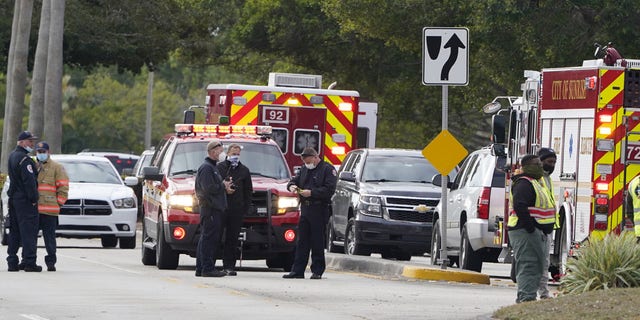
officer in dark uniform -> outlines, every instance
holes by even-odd
[[[290,273],[283,275],[283,278],[304,278],[304,272],[308,262],[310,249],[312,259],[311,268],[312,274],[311,279],[320,279],[325,269],[324,242],[326,224],[330,214],[330,206],[331,198],[335,191],[337,180],[337,172],[331,164],[321,160],[315,149],[308,147],[303,150],[301,156],[304,164],[299,173],[288,183],[288,190],[299,193],[301,204],[301,214],[298,226],[298,237],[293,265]]]
[[[224,231],[223,270],[228,276],[233,276],[237,275],[235,268],[237,257],[238,239],[241,228],[244,215],[248,212],[251,202],[251,198],[253,190],[250,170],[239,161],[241,150],[241,146],[237,144],[233,143],[228,146],[227,153],[227,159],[218,163],[218,168],[225,180],[234,181],[231,185],[232,191],[227,193],[227,199],[228,207],[222,219],[222,224]]]
[[[39,226],[37,179],[36,165],[33,160],[28,154],[33,151],[34,142],[38,138],[27,131],[19,133],[17,146],[10,155],[8,161],[8,169],[10,184],[8,192],[9,201],[10,231],[8,241],[7,257],[8,271],[18,271],[22,269],[28,272],[41,272],[43,267],[36,265],[37,249],[37,237]],[[22,260],[20,263],[16,252],[22,244]]]
[[[196,270],[195,275],[205,277],[221,277],[227,275],[223,272],[215,269],[216,251],[220,243],[221,233],[221,223],[222,216],[227,207],[226,193],[231,191],[230,186],[233,181],[224,181],[217,167],[217,160],[223,149],[222,143],[217,139],[212,139],[207,145],[207,156],[197,172],[195,182],[195,190],[200,206],[200,238],[197,246],[196,261]]]

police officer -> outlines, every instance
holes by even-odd
[[[545,258],[545,236],[552,232],[555,219],[555,204],[544,186],[538,181],[544,174],[542,163],[537,155],[525,155],[521,160],[522,170],[521,174],[514,175],[511,190],[510,213],[508,221],[508,235],[514,251],[517,287],[517,295],[516,302],[535,301],[537,296],[537,291],[542,275]]]
[[[238,243],[238,238],[241,228],[244,215],[248,212],[251,202],[251,196],[253,191],[250,170],[240,162],[241,145],[233,143],[228,146],[226,160],[218,163],[218,168],[225,180],[233,181],[231,187],[231,191],[227,193],[227,199],[228,207],[222,219],[224,232],[223,265],[223,271],[229,276],[233,276],[237,275],[235,268]]]
[[[226,275],[223,271],[216,270],[215,266],[216,250],[220,244],[221,232],[222,216],[227,207],[226,193],[231,191],[232,180],[225,181],[222,177],[217,167],[217,161],[223,150],[223,144],[217,139],[212,139],[207,145],[207,156],[197,172],[195,182],[195,190],[200,206],[200,237],[197,248],[196,259],[196,270],[195,275],[205,277],[222,277]]]
[[[33,160],[28,154],[33,151],[35,136],[28,131],[22,131],[18,137],[17,146],[10,155],[8,161],[8,169],[10,184],[8,192],[9,201],[10,230],[8,242],[7,256],[8,270],[14,272],[22,269],[27,272],[42,272],[42,267],[36,264],[37,250],[37,235],[39,227],[37,176],[36,166]],[[17,250],[22,245],[22,260],[19,264]]]
[[[39,199],[38,203],[39,221],[39,228],[41,229],[47,254],[45,257],[45,263],[47,267],[47,271],[56,271],[55,265],[57,261],[56,248],[57,250],[56,237],[56,231],[58,224],[58,219],[60,208],[66,201],[68,197],[69,183],[69,179],[63,166],[50,158],[49,144],[43,141],[36,144],[36,155],[38,163],[38,183]]]
[[[301,155],[304,165],[299,172],[288,184],[288,189],[299,194],[301,205],[301,214],[298,226],[298,237],[292,269],[290,273],[283,275],[283,278],[304,278],[304,274],[308,261],[310,249],[312,260],[310,267],[312,272],[311,279],[320,279],[325,269],[324,244],[325,228],[330,212],[329,204],[335,191],[337,180],[337,172],[332,165],[320,159],[316,150],[308,146],[303,151]]]

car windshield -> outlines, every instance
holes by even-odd
[[[122,184],[121,180],[118,174],[110,163],[102,161],[95,161],[71,159],[61,159],[56,160],[63,165],[69,177],[69,182],[86,183],[95,183],[118,184]]]
[[[378,181],[383,182],[387,181],[402,182],[408,182],[431,183],[431,178],[439,172],[423,157],[417,157],[393,155],[384,156],[380,155],[370,155],[364,164],[362,180],[369,182],[374,182]]]
[[[267,177],[278,179],[289,179],[290,175],[280,149],[276,145],[261,143],[239,142],[234,142],[242,147],[240,159],[241,163],[248,167],[252,175]],[[206,154],[206,145],[209,141],[203,141],[192,143],[182,143],[177,145],[172,160],[169,171],[169,175],[190,174],[195,174],[207,155]],[[225,151],[230,142],[223,141]]]

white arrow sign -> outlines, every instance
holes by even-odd
[[[422,81],[424,85],[468,85],[468,61],[469,57],[468,38],[468,28],[433,28],[425,27],[423,30],[423,77]]]

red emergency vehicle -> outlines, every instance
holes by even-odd
[[[347,90],[322,89],[322,76],[316,75],[270,73],[268,86],[235,84],[211,84],[207,86],[206,109],[206,123],[219,123],[220,116],[227,116],[232,125],[268,125],[273,128],[272,137],[276,141],[293,171],[302,164],[300,155],[305,147],[310,146],[319,151],[325,161],[335,165],[341,164],[347,152],[358,147],[374,147],[376,122],[377,104],[368,103],[365,108],[360,109],[359,92]]]
[[[619,233],[632,228],[632,221],[627,218],[625,207],[627,203],[627,185],[640,171],[640,70],[632,68],[640,66],[640,61],[625,60],[626,67],[621,66],[621,59],[614,65],[608,66],[601,59],[582,62],[582,66],[544,69],[524,72],[526,80],[522,85],[523,95],[517,99],[510,99],[510,108],[500,110],[493,119],[494,152],[507,158],[509,176],[517,168],[517,160],[527,153],[535,153],[542,147],[552,148],[557,153],[557,163],[554,171],[551,175],[558,212],[558,226],[553,235],[554,239],[551,254],[551,263],[559,274],[563,274],[566,260],[572,253],[573,248],[588,239],[601,238],[610,233]],[[503,248],[508,248],[505,222],[502,231],[496,233],[496,241],[503,241]],[[496,103],[486,105],[486,110],[499,108]],[[504,201],[508,204],[509,178]],[[504,222],[508,219],[508,208],[504,216]]]

